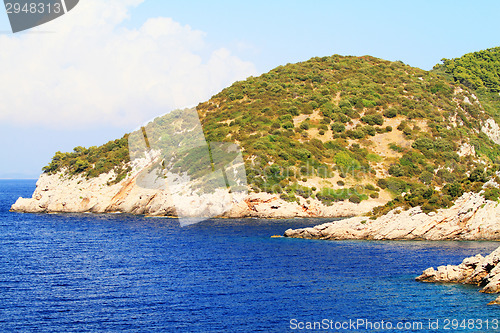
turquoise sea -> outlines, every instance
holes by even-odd
[[[34,189],[35,180],[2,180],[0,187],[0,332],[373,332],[500,332],[500,307],[485,305],[496,296],[479,293],[477,287],[459,285],[418,283],[413,279],[429,266],[460,263],[464,257],[479,253],[488,254],[500,245],[494,242],[414,242],[316,241],[269,237],[287,229],[314,225],[324,221],[311,219],[273,220],[248,219],[240,220],[216,219],[183,228],[174,219],[121,215],[62,214],[48,215],[11,213],[8,208],[20,196],[29,197]]]

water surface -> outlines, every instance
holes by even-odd
[[[320,322],[325,319],[340,323],[355,320],[398,323],[423,322],[422,332],[444,331],[445,320],[479,319],[484,326],[454,330],[471,332],[500,331],[491,327],[492,320],[500,319],[500,307],[485,305],[496,296],[479,293],[477,287],[443,284],[416,283],[413,279],[429,266],[460,263],[464,257],[493,251],[500,244],[493,242],[413,242],[319,241],[270,237],[287,229],[314,225],[323,222],[314,219],[268,220],[252,219],[238,220],[222,219],[208,221],[182,229],[174,219],[122,215],[60,214],[51,215],[10,213],[8,209],[18,196],[30,197],[35,181],[5,181],[0,181],[0,331],[95,332],[283,332],[307,331],[296,329],[292,323]],[[428,329],[428,320],[439,321],[439,330]],[[361,326],[356,332],[371,331]],[[350,331],[332,329],[319,332]],[[489,329],[484,328],[488,319]]]

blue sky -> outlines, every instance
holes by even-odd
[[[371,55],[390,60],[399,60],[416,67],[430,69],[443,58],[457,57],[469,52],[500,45],[497,14],[500,10],[500,2],[496,1],[273,1],[250,1],[80,0],[80,5],[63,17],[26,33],[12,35],[5,11],[0,11],[0,88],[3,94],[0,106],[0,134],[1,144],[0,177],[37,177],[43,165],[48,164],[55,151],[70,151],[73,147],[97,145],[121,136],[144,122],[173,108],[197,104],[236,80],[263,73],[279,65],[306,60],[312,57],[336,54],[347,55]]]

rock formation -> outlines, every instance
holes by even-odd
[[[484,258],[481,254],[464,259],[462,263],[458,265],[439,266],[436,270],[432,267],[425,270],[421,275],[416,278],[417,281],[425,282],[454,283],[470,284],[482,287],[480,292],[487,293],[500,293],[500,247]],[[488,304],[500,304],[500,295],[497,299]]]
[[[486,199],[479,193],[465,193],[455,201],[454,205],[447,209],[441,209],[436,212],[424,213],[419,206],[405,211],[401,208],[397,208],[374,220],[361,216],[322,224],[311,228],[285,230],[284,237],[332,240],[356,239],[377,240],[500,240],[500,207],[498,203]]]
[[[61,172],[53,175],[42,174],[37,183],[36,189],[31,198],[20,198],[12,205],[11,210],[16,212],[37,213],[82,213],[86,212],[99,213],[119,213],[142,214],[156,216],[176,216],[176,210],[167,189],[150,189],[139,186],[136,182],[138,170],[129,177],[116,184],[108,183],[115,177],[112,173],[89,179],[81,176],[70,177]],[[230,210],[223,214],[224,217],[238,218],[243,217],[276,218],[311,217],[346,217],[365,213],[382,203],[376,200],[365,200],[358,204],[346,201],[339,202],[331,206],[324,205],[318,200],[301,198],[299,203],[282,200],[277,194],[262,193],[251,193],[240,201],[235,203]],[[191,203],[186,201],[184,209],[188,210],[192,207]]]

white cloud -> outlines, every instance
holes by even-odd
[[[0,122],[21,125],[37,125],[70,128],[94,126],[98,124],[122,126],[133,126],[172,109],[197,104],[231,83],[256,74],[255,66],[234,56],[227,48],[211,49],[205,44],[205,33],[180,24],[169,18],[154,18],[147,20],[139,29],[129,30],[119,26],[130,14],[130,9],[139,4],[143,0],[84,0],[66,15],[37,29],[44,31],[53,31],[53,33],[28,33],[17,35],[0,35],[0,99]]]

